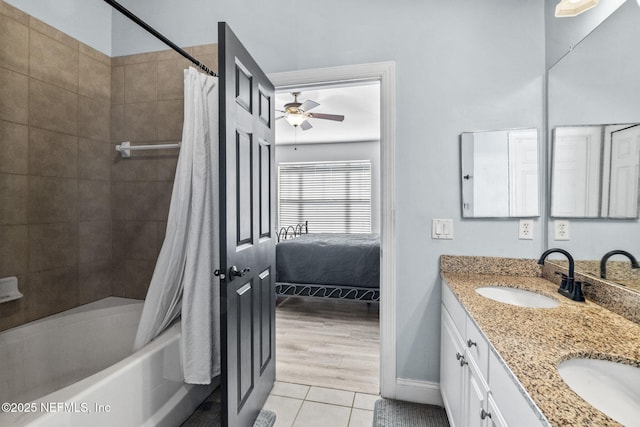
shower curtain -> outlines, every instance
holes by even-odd
[[[220,374],[220,360],[219,287],[213,273],[219,263],[218,208],[218,79],[198,72],[191,67],[184,71],[184,120],[182,141],[171,199],[166,234],[155,268],[145,302],[142,315],[134,344],[134,351],[139,349],[159,335],[178,316],[182,316],[182,357],[185,382],[193,384],[209,384],[212,378]]]

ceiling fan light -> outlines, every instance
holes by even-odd
[[[555,17],[573,17],[578,15],[598,5],[599,0],[561,0],[556,7],[555,12]]]
[[[304,122],[306,118],[304,114],[300,113],[287,113],[285,117],[285,120],[291,125],[295,127],[299,126],[302,122]]]

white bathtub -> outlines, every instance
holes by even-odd
[[[180,322],[176,323],[152,342],[136,353],[130,352],[142,310],[142,302],[135,300],[111,297],[11,329],[0,333],[0,403],[8,402],[9,406],[0,411],[0,426],[171,426],[180,425],[214,389],[216,385],[198,386],[183,383],[180,349]]]

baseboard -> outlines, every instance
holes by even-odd
[[[440,384],[431,382],[397,378],[396,381],[395,399],[411,402],[440,406],[444,406],[440,389]]]

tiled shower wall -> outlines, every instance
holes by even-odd
[[[0,1],[0,277],[17,276],[24,299],[0,304],[0,330],[103,297],[111,294],[111,222],[109,122],[111,71],[111,59],[95,50]]]
[[[0,331],[14,326],[111,295],[144,298],[164,234],[178,150],[134,152],[131,159],[122,159],[114,150],[115,145],[125,140],[138,144],[179,142],[181,138],[183,109],[183,71],[190,63],[171,51],[110,58],[0,0],[0,277],[17,276],[24,299],[0,304]],[[213,69],[217,69],[217,52],[215,44],[185,49]]]
[[[145,297],[164,236],[178,154],[178,149],[148,151],[132,151],[131,158],[125,159],[115,155],[111,168],[112,182],[113,252],[113,291],[116,296],[139,298]],[[115,145],[127,140],[134,144],[164,144],[181,142],[183,115],[183,71],[190,63],[172,50],[112,58],[111,140],[115,154]],[[210,45],[184,49],[213,69],[217,69],[217,46]]]

